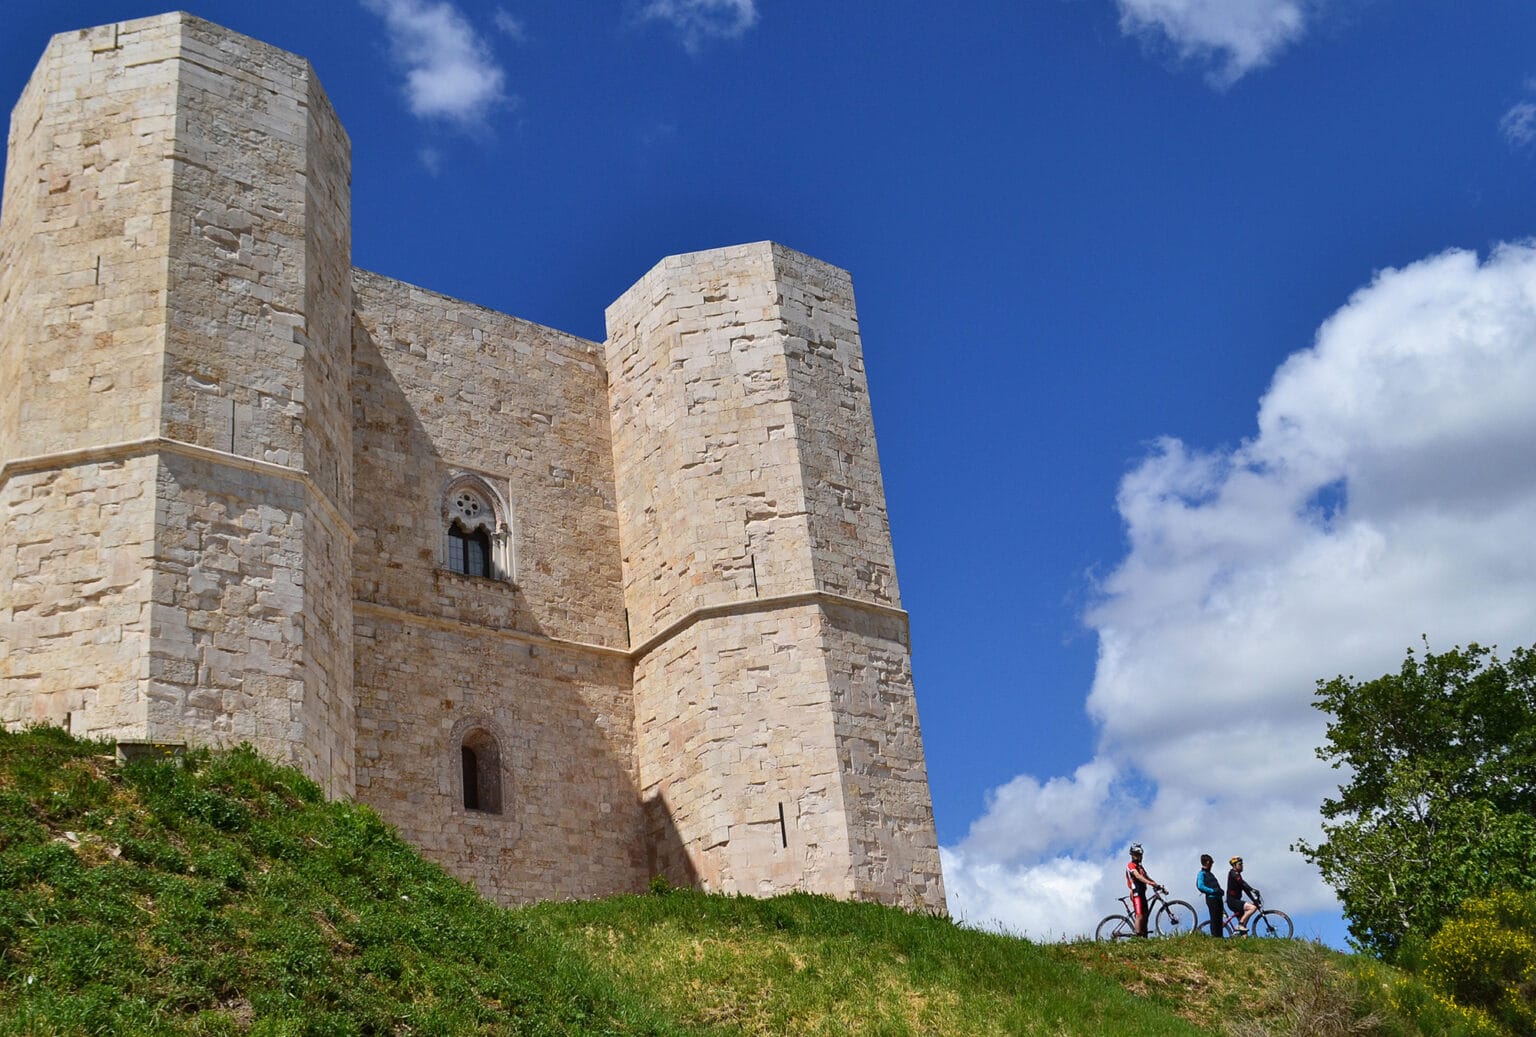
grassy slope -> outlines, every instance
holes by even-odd
[[[684,892],[499,910],[416,855],[365,807],[323,802],[315,785],[248,752],[195,756],[185,765],[114,766],[109,747],[42,730],[0,736],[0,1034],[98,1033],[1089,1034],[1188,1034],[1220,1032],[1224,1020],[1284,1023],[1295,992],[1349,983],[1338,956],[1310,945],[1228,947],[1191,939],[1108,949],[1093,943],[1044,947],[875,906],[797,895],[761,901]]]

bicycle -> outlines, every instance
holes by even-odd
[[[1165,889],[1158,887],[1148,901],[1147,909],[1151,926],[1159,936],[1175,935],[1194,932],[1197,915],[1192,905],[1185,901],[1164,898]],[[1125,914],[1111,914],[1100,921],[1095,931],[1095,939],[1102,941],[1112,941],[1134,937],[1136,933],[1131,895],[1118,898],[1125,907]]]
[[[1252,898],[1254,904],[1261,909],[1250,918],[1246,935],[1267,938],[1291,938],[1293,934],[1293,922],[1286,913],[1277,909],[1262,909],[1262,897],[1256,894]],[[1228,937],[1236,937],[1244,934],[1238,932],[1241,913],[1225,913],[1223,923],[1225,932]],[[1196,932],[1209,935],[1209,918],[1196,924]]]

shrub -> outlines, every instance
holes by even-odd
[[[1423,976],[1432,987],[1462,1006],[1481,1011],[1515,1034],[1536,1036],[1536,939],[1531,934],[1536,928],[1536,894],[1503,892],[1467,901],[1427,942],[1423,951]]]

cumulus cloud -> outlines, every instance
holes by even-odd
[[[1257,434],[1233,448],[1203,451],[1166,438],[1121,483],[1117,503],[1130,545],[1085,619],[1098,637],[1098,663],[1086,706],[1099,731],[1096,756],[1069,778],[1019,777],[991,794],[986,812],[944,857],[952,909],[964,919],[1042,934],[1088,931],[1123,892],[1122,851],[1131,838],[1146,842],[1150,874],[1188,898],[1199,852],[1247,857],[1251,879],[1281,906],[1296,912],[1334,909],[1332,894],[1288,845],[1318,832],[1318,806],[1340,777],[1314,756],[1325,721],[1310,705],[1315,681],[1341,673],[1370,678],[1398,667],[1404,651],[1425,633],[1436,651],[1473,640],[1507,649],[1532,643],[1536,628],[1536,371],[1536,242],[1501,246],[1485,258],[1457,250],[1379,274],[1322,325],[1313,344],[1282,363],[1257,409]]]
[[[641,19],[667,22],[675,28],[687,50],[694,53],[709,39],[733,39],[741,36],[757,23],[756,0],[648,0],[639,11]]]
[[[1185,59],[1216,63],[1209,77],[1215,86],[1230,86],[1247,73],[1270,63],[1278,53],[1301,38],[1306,29],[1308,7],[1320,0],[1118,0],[1123,32],[1167,42]]]
[[[461,11],[447,0],[362,0],[364,7],[384,19],[393,56],[405,73],[404,91],[410,110],[418,117],[444,120],[461,128],[479,128],[492,111],[511,102],[505,91],[505,75],[481,37]]]

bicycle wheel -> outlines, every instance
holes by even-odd
[[[1265,909],[1254,916],[1249,925],[1250,934],[1254,936],[1274,938],[1291,938],[1293,933],[1292,921],[1284,912],[1276,909]]]
[[[1156,931],[1160,935],[1181,935],[1193,932],[1196,926],[1197,915],[1192,905],[1187,902],[1179,900],[1168,900],[1159,908],[1154,918]]]
[[[1095,938],[1100,941],[1113,941],[1131,938],[1135,932],[1133,921],[1127,915],[1110,915],[1101,920],[1096,929]]]
[[[1209,920],[1203,920],[1198,922],[1195,928],[1195,933],[1202,935],[1209,935]]]

